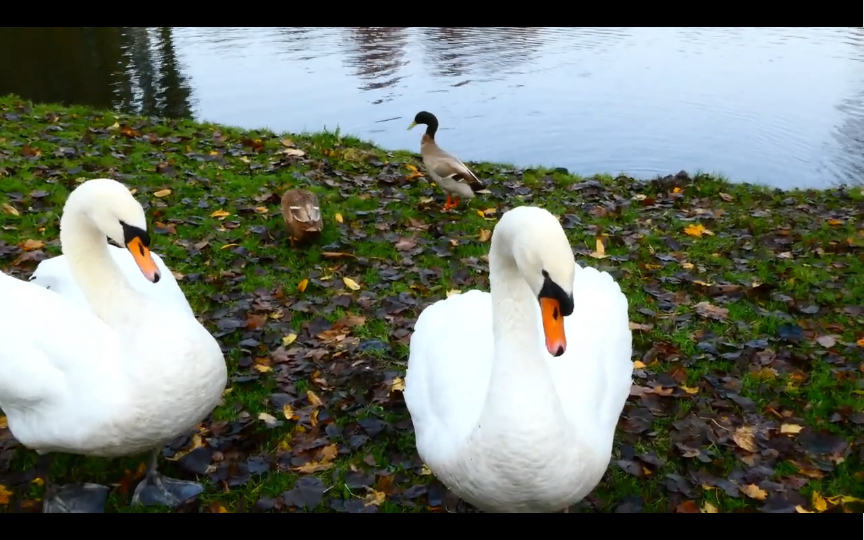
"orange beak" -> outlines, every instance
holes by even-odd
[[[143,243],[140,238],[135,237],[126,246],[144,275],[150,282],[157,283],[160,279],[160,274],[159,270],[151,256],[149,249]]]
[[[552,356],[557,357],[563,355],[566,349],[566,339],[564,325],[564,317],[561,311],[559,302],[557,300],[548,298],[540,298],[540,304],[544,331],[547,349]]]

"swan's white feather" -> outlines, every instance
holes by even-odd
[[[108,249],[113,259],[118,265],[132,287],[143,294],[156,298],[183,311],[190,316],[195,316],[186,298],[170,270],[156,253],[150,253],[160,272],[160,281],[154,284],[145,278],[129,251],[109,244]],[[86,307],[87,303],[83,293],[72,277],[66,256],[61,255],[41,261],[29,279],[32,283],[48,289]]]

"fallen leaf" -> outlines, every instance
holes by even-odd
[[[707,301],[702,301],[695,305],[694,307],[696,311],[700,316],[717,320],[723,320],[727,318],[730,311],[726,308],[716,306]]]
[[[838,219],[829,219],[828,222],[829,225],[834,226],[838,226],[843,224],[843,221]]]
[[[654,324],[644,324],[631,321],[629,323],[629,329],[632,330],[649,331],[654,328]]]
[[[707,229],[701,224],[700,224],[686,226],[684,231],[687,235],[696,237],[700,237],[706,234],[709,235],[713,235],[714,233]]]
[[[753,428],[748,426],[743,426],[736,429],[732,437],[735,443],[741,448],[749,452],[754,453],[758,451],[755,441],[753,430]]]
[[[491,237],[492,231],[487,229],[481,229],[478,238],[479,242],[484,242],[488,241]]]
[[[343,217],[341,214],[342,213],[336,213],[334,217],[334,218],[338,223],[342,223],[344,222]]]
[[[376,491],[373,489],[364,499],[364,506],[368,506],[372,505],[377,506],[384,502],[386,498],[386,494],[382,492]]]
[[[454,289],[452,290],[448,290],[446,294],[446,297],[449,298],[454,295],[461,294],[461,291],[459,290]]]
[[[801,505],[797,505],[795,508],[796,512],[799,513],[814,513],[803,508]]]
[[[825,498],[821,496],[817,491],[813,491],[811,495],[811,503],[815,511],[820,513],[826,511],[828,507],[828,503]]]
[[[292,469],[296,471],[305,474],[311,474],[323,471],[328,470],[333,467],[333,462],[324,462],[326,463],[318,462],[311,461],[299,467],[294,468]]]
[[[638,360],[637,360],[633,362],[633,368],[636,369],[645,369],[646,367],[646,365],[642,362]]]
[[[222,218],[232,215],[228,212],[223,210],[217,210],[212,213],[210,217],[215,218]]]
[[[683,502],[676,506],[676,513],[700,513],[699,509],[695,502],[691,500]]]
[[[41,249],[45,246],[44,242],[37,240],[31,239],[27,239],[21,246],[24,251],[31,251]]]
[[[158,198],[162,198],[167,196],[171,194],[171,189],[163,189],[153,193],[154,196]]]
[[[709,502],[705,502],[701,510],[702,513],[712,513],[710,514],[718,513],[718,509]]]
[[[360,290],[360,285],[359,285],[352,279],[348,277],[343,277],[343,281],[346,286],[350,289],[355,291]]]
[[[761,489],[754,484],[749,484],[739,488],[742,493],[751,498],[757,500],[764,500],[767,496],[767,491]]]
[[[264,421],[268,426],[272,426],[276,425],[276,421],[277,421],[275,417],[265,412],[263,412],[258,414],[258,419]]]
[[[795,424],[782,424],[780,430],[780,434],[796,434],[800,433],[803,428],[803,426]]]
[[[8,505],[9,501],[12,494],[4,485],[0,484],[0,505]]]
[[[720,192],[719,195],[721,199],[727,202],[732,202],[735,198],[731,195],[726,193]]]
[[[301,157],[306,156],[305,152],[299,149],[293,148],[287,148],[283,150],[282,149],[282,154],[287,155],[285,156]]]
[[[4,213],[9,214],[15,216],[20,216],[20,214],[18,210],[13,206],[7,203],[3,203],[2,206]]]
[[[295,333],[290,333],[282,338],[282,345],[286,347],[292,343],[297,339],[297,334]]]
[[[403,392],[405,389],[405,385],[404,380],[400,377],[395,377],[391,383],[389,393],[396,391]]]
[[[311,405],[316,406],[320,406],[323,404],[319,397],[312,391],[311,390],[307,390],[306,394],[308,400]]]
[[[819,336],[816,340],[819,344],[826,348],[830,348],[836,345],[837,342],[835,336],[831,335],[822,335],[824,336]]]
[[[683,385],[679,387],[687,393],[687,394],[694,395],[698,393],[700,388],[696,387],[690,387]]]
[[[598,259],[602,259],[608,257],[605,253],[605,248],[600,235],[595,236],[595,250],[589,255],[592,257]]]
[[[301,293],[305,291],[308,285],[309,281],[308,279],[304,279],[298,283],[297,290]]]
[[[7,429],[8,425],[7,417],[5,416],[0,416],[0,429]]]

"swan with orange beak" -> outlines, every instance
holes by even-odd
[[[103,513],[109,488],[91,483],[55,485],[47,475],[51,456],[59,452],[106,458],[150,452],[146,476],[135,488],[132,504],[177,506],[204,491],[199,483],[162,476],[156,462],[163,444],[189,433],[218,405],[227,381],[227,367],[219,344],[196,319],[187,301],[168,302],[149,291],[174,278],[153,259],[144,210],[124,185],[106,178],[84,182],[69,195],[60,222],[60,240],[72,287],[41,286],[44,275],[30,283],[0,273],[0,403],[12,434],[23,445],[39,453],[38,468],[46,483],[43,513]],[[105,236],[126,248],[109,247]],[[124,264],[135,267],[135,273],[124,270]]]

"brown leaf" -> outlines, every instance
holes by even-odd
[[[311,461],[299,467],[294,468],[292,469],[303,474],[310,474],[322,471],[328,470],[333,467],[333,462],[324,463]]]
[[[167,196],[171,194],[172,190],[167,188],[154,192],[153,195],[158,198],[162,198]]]
[[[0,430],[9,428],[8,427],[8,423],[7,418],[8,417],[0,415]]]
[[[228,212],[220,209],[213,212],[210,217],[217,218],[222,218],[232,215]]]
[[[481,229],[478,238],[479,242],[484,242],[488,241],[491,237],[492,233],[492,231],[488,229]]]
[[[0,484],[0,505],[6,505],[9,503],[12,493],[4,485]]]
[[[690,500],[683,502],[676,506],[676,513],[700,513],[700,510],[694,501]]]
[[[415,239],[410,237],[406,237],[402,236],[395,244],[395,248],[400,251],[407,251],[412,249],[416,247],[417,243]]]
[[[753,453],[758,451],[756,444],[752,427],[746,426],[737,428],[732,437],[734,441],[738,446],[747,451]]]
[[[696,311],[700,316],[717,320],[723,320],[728,317],[729,311],[727,308],[719,307],[711,304],[707,301],[702,301],[694,306]]]
[[[31,251],[41,249],[45,246],[44,242],[38,240],[30,239],[26,239],[21,246],[24,251]]]
[[[721,192],[719,195],[721,199],[727,202],[732,202],[735,198],[731,195],[726,193]]]
[[[306,289],[308,285],[309,281],[308,279],[304,279],[298,283],[297,290],[300,292],[304,292]]]
[[[386,494],[382,492],[376,491],[374,489],[369,492],[364,499],[364,506],[371,506],[369,505],[377,506],[383,503],[386,498]]]
[[[748,484],[750,485],[743,486],[739,488],[742,493],[751,498],[757,500],[764,500],[767,496],[767,491],[761,489],[754,484]]]

